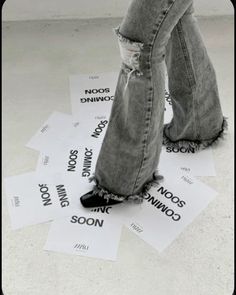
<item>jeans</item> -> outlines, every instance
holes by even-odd
[[[121,60],[121,65],[108,125],[96,163],[95,171],[88,181],[95,181],[93,191],[103,197],[121,200],[133,199],[142,201],[144,196],[152,185],[158,184],[162,177],[158,172],[158,166],[162,145],[183,147],[190,146],[198,150],[208,147],[217,142],[224,135],[228,125],[227,119],[222,113],[219,97],[215,71],[208,55],[194,13],[193,0],[133,0],[130,4],[126,14],[121,23],[113,30],[119,45]],[[168,75],[168,82],[173,111],[173,117],[169,124],[164,124],[165,92],[165,67]]]

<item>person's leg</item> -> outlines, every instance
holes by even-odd
[[[119,26],[113,29],[118,38],[122,62],[109,120],[106,132],[97,161],[94,174],[89,180],[95,182],[93,193],[111,200],[119,200],[137,198],[141,200],[151,185],[159,181],[159,176],[156,170],[159,162],[163,138],[163,127],[165,87],[165,59],[166,47],[172,31],[183,15],[192,3],[192,0],[132,0],[126,15]]]
[[[220,103],[215,72],[203,41],[196,17],[194,15],[194,8],[192,4],[186,11],[172,31],[166,49],[166,61],[168,76],[170,96],[172,100],[173,118],[170,123],[165,124],[163,134],[163,144],[169,146],[189,146],[193,147],[197,150],[211,145],[224,135],[227,125],[226,118],[223,116]]]

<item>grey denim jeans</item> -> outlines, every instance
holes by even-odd
[[[208,55],[194,13],[193,0],[132,0],[126,14],[121,23],[113,29],[120,48],[121,65],[108,125],[96,164],[95,171],[88,181],[95,182],[93,191],[106,198],[121,200],[142,200],[151,186],[156,184],[164,177],[158,174],[158,165],[161,152],[162,144],[169,146],[190,146],[198,150],[208,147],[217,142],[224,135],[227,128],[227,119],[222,113],[219,97],[215,71]],[[173,113],[173,117],[170,123],[164,125],[165,91],[165,65],[168,73],[169,94],[171,98]]]

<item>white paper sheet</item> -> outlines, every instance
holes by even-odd
[[[102,142],[109,122],[106,116],[94,116],[94,117],[87,115],[86,119],[87,120],[83,122],[75,121],[71,115],[66,114],[58,112],[53,112],[43,125],[39,129],[26,145],[27,147],[32,148],[45,153],[49,152],[53,153],[66,148],[72,144],[92,144],[94,145],[103,143]]]
[[[55,150],[54,152],[45,153],[41,153],[37,165],[37,172],[44,173],[50,173],[59,172],[64,175],[70,177],[78,179],[81,183],[88,182],[88,179],[92,174],[95,170],[95,166],[97,161],[98,154],[102,145],[98,144],[94,146],[89,145],[71,144],[67,147],[62,149]]]
[[[217,192],[188,174],[177,173],[176,170],[174,174],[170,173],[165,175],[165,179],[156,187],[152,187],[147,196],[138,213],[134,214],[126,224],[128,228],[142,239],[155,248],[160,252],[164,250],[204,208],[208,205],[211,200],[216,196]]]
[[[149,198],[141,204],[136,204],[131,202],[118,205],[93,208],[85,208],[81,205],[79,197],[93,188],[94,183],[89,183],[88,179],[94,171],[97,159],[107,127],[117,82],[118,72],[90,75],[78,75],[70,77],[70,84],[72,111],[73,116],[55,111],[51,115],[25,146],[40,151],[36,172],[32,172],[5,178],[4,182],[7,198],[12,228],[17,229],[26,226],[53,220],[44,249],[54,251],[112,260],[116,260],[117,252],[122,227],[123,223],[132,231],[159,251],[163,251],[209,203],[217,193],[212,189],[196,179],[191,175],[204,176],[216,176],[211,148],[199,152],[183,149],[179,150],[163,147],[158,169],[165,178],[158,188],[152,188],[149,192]],[[166,75],[165,110],[165,123],[169,122],[173,116]]]
[[[96,144],[101,145],[105,135],[109,121],[105,116],[95,116],[94,118],[90,118],[88,117],[86,121],[80,121],[80,125],[74,137],[71,142],[75,142],[76,141],[85,144],[98,145]]]
[[[104,116],[108,121],[114,97],[115,92],[117,85],[119,72],[109,72],[107,73],[101,73],[90,75],[83,74],[70,76],[70,88],[72,111],[74,119],[83,122],[89,123],[91,119],[97,116],[100,117]],[[165,88],[166,88],[165,95],[165,111],[164,122],[169,123],[173,115],[172,110],[171,104],[171,100],[168,91],[168,82],[167,75],[166,73]]]
[[[88,213],[74,212],[74,214],[67,218],[59,219],[52,222],[46,243],[43,250],[46,250],[66,253],[111,260],[116,260],[117,253],[121,232],[122,225],[120,223],[117,219],[105,213]]]
[[[113,100],[117,84],[119,72],[106,72],[104,73],[99,73],[91,75],[86,74],[74,75],[70,75],[70,91],[72,110],[73,116],[75,120],[79,119],[81,122],[85,122],[88,120],[87,115],[91,118],[95,116],[105,116],[108,118],[110,113]]]
[[[22,227],[52,220],[59,217],[70,215],[72,209],[78,208],[80,207],[79,196],[92,188],[92,184],[82,184],[76,179],[68,181],[61,175],[55,173],[54,175],[41,175],[35,172],[31,172],[15,176],[8,177],[4,179],[5,190],[7,198],[12,227],[14,229],[22,228]]]
[[[125,202],[123,203],[111,206],[105,206],[93,208],[87,208],[81,207],[73,212],[70,217],[56,219],[52,223],[44,249],[58,252],[63,252],[71,254],[76,254],[86,256],[115,260],[116,258],[122,225],[133,215],[140,210],[141,204],[133,202]]]
[[[37,171],[9,177],[4,179],[4,184],[8,205],[9,212],[11,221],[12,229],[16,229],[31,225],[50,221],[59,217],[68,216],[76,209],[82,212],[90,212],[90,208],[84,208],[80,202],[80,197],[84,194],[92,190],[95,184],[93,183],[89,183],[87,178],[83,179],[76,175],[67,175],[63,173],[55,171],[52,174],[51,171],[43,172]],[[115,216],[124,218],[133,214],[140,204],[119,204],[114,208],[111,206],[108,207],[92,208],[92,211],[101,212],[106,212]]]
[[[38,130],[35,134],[29,141],[26,145],[27,147],[43,152],[53,151],[64,146],[66,146],[68,138],[73,137],[79,124],[79,122],[72,119],[72,115],[67,114],[55,111],[54,111]]]
[[[209,146],[206,150],[197,151],[193,148],[187,148],[183,147],[179,148],[172,148],[163,146],[158,167],[159,171],[160,170],[169,172],[170,167],[174,167],[178,168],[184,172],[190,173],[195,176],[216,176],[216,172],[215,169],[213,156],[211,148]]]

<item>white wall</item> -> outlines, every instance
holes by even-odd
[[[48,19],[69,19],[78,18],[82,19],[86,18],[123,17],[128,6],[131,0],[58,0],[6,0],[3,7],[2,12],[3,21],[33,20]],[[195,4],[195,15],[230,15],[234,14],[234,9],[230,0],[194,0]]]

